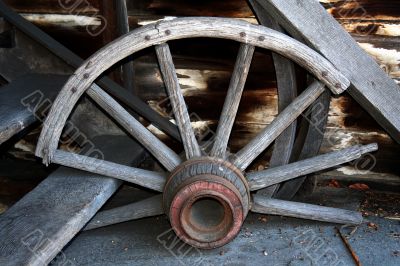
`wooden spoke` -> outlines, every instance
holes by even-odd
[[[120,123],[123,128],[124,128],[148,150],[167,170],[171,171],[177,167],[181,162],[180,157],[173,151],[156,137],[138,121],[127,112],[122,106],[95,84],[87,91],[88,95],[110,115]]]
[[[186,158],[189,159],[201,156],[201,151],[198,143],[195,137],[194,131],[191,125],[190,119],[186,104],[183,96],[181,90],[170,50],[168,44],[164,43],[156,46],[156,51],[162,75],[167,89],[175,116],[176,122],[180,131],[182,140],[186,154]]]
[[[90,230],[102,227],[129,221],[153,216],[162,215],[164,212],[162,205],[162,195],[158,195],[153,197],[137,202],[124,206],[100,212],[96,214],[83,230],[83,231]]]
[[[334,223],[345,224],[358,224],[362,223],[363,219],[361,213],[347,210],[321,206],[303,203],[280,200],[265,197],[255,194],[253,200],[252,211],[257,213],[286,216],[305,219],[321,221]]]
[[[166,176],[160,173],[131,167],[107,161],[60,150],[56,150],[54,154],[53,161],[58,164],[77,169],[118,179],[160,192],[163,191],[164,185],[166,181]]]
[[[217,131],[214,145],[211,151],[211,156],[222,158],[225,158],[226,149],[234,122],[238,109],[240,101],[243,91],[250,67],[254,52],[255,47],[250,45],[245,44],[241,44],[239,52],[233,73],[221,116],[220,119]]]
[[[249,183],[250,189],[254,191],[302,176],[333,167],[358,159],[364,154],[378,150],[377,144],[369,144],[371,145],[362,146],[358,145],[335,152],[328,153],[323,155],[282,166],[272,168],[262,171],[250,173],[247,176]]]
[[[280,113],[272,123],[268,126],[256,137],[248,144],[236,154],[232,161],[236,166],[242,170],[244,170],[250,165],[252,161],[262,153],[284,130],[309,106],[323,93],[325,85],[318,81],[315,81],[285,109]]]

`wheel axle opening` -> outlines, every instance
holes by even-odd
[[[209,197],[201,198],[194,202],[190,211],[189,219],[192,221],[193,225],[199,228],[203,228],[206,230],[209,228],[215,227],[219,225],[223,222],[225,214],[225,210],[223,205],[217,200],[213,198]]]
[[[193,239],[197,241],[207,243],[217,241],[225,237],[232,228],[234,219],[230,205],[222,199],[209,196],[205,196],[193,200],[192,204],[189,202],[183,209],[180,217],[183,230]]]

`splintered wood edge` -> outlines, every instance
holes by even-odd
[[[332,64],[319,54],[307,46],[283,34],[265,27],[231,19],[221,18],[180,18],[175,20],[163,21],[142,27],[116,40],[100,50],[87,60],[83,64],[70,78],[61,91],[54,103],[43,127],[36,151],[36,156],[42,157],[45,164],[50,163],[54,152],[57,148],[64,125],[74,106],[82,95],[102,73],[121,60],[142,49],[176,39],[204,37],[228,39],[271,50],[288,58],[302,66],[338,95],[350,86],[349,80],[338,71]]]

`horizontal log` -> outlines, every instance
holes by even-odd
[[[363,222],[362,214],[358,212],[322,206],[303,203],[280,200],[265,197],[255,194],[253,197],[253,202],[252,211],[258,213],[274,215],[286,216],[319,221],[343,224],[352,224],[357,225]]]
[[[79,14],[92,14],[98,12],[99,5],[97,0],[74,1],[64,0],[57,1],[49,0],[37,0],[33,1],[15,0],[4,0],[5,3],[14,9],[18,12],[25,13],[49,13],[68,14],[72,13]]]

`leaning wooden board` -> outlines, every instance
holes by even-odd
[[[294,35],[301,35],[307,42],[311,46],[317,50],[329,60],[344,74],[352,81],[352,87],[348,90],[350,95],[358,101],[395,140],[400,143],[400,88],[379,66],[370,56],[366,54],[356,42],[340,25],[331,15],[329,15],[319,2],[315,0],[287,0],[283,1],[279,0],[256,0],[277,19],[285,29]]]
[[[0,265],[47,265],[63,248],[85,225],[118,188],[122,182],[118,180],[68,168],[61,167],[0,217]],[[122,136],[118,137],[101,136],[95,138],[93,142],[105,155],[107,159],[115,162],[127,164],[136,163],[143,158],[143,149],[130,138]]]

